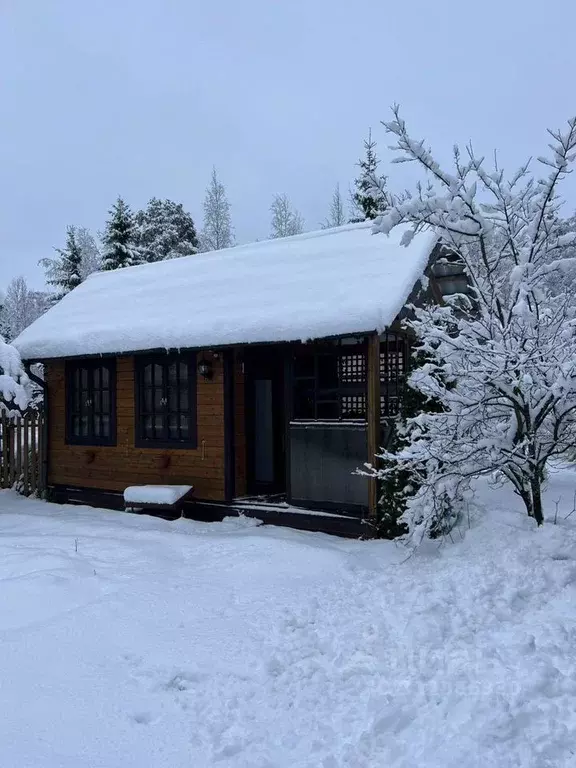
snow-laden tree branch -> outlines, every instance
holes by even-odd
[[[528,162],[510,177],[496,165],[489,169],[470,144],[463,153],[455,147],[451,171],[441,167],[423,141],[412,138],[395,106],[392,121],[383,124],[397,141],[392,148],[400,153],[395,162],[413,161],[426,171],[427,183],[397,197],[388,194],[391,205],[375,222],[374,232],[388,233],[398,224],[411,224],[403,238],[406,244],[420,228],[433,227],[449,251],[464,263],[471,294],[456,296],[443,305],[415,309],[410,325],[415,334],[417,354],[427,362],[412,374],[409,385],[441,405],[440,413],[423,413],[408,420],[405,446],[397,455],[383,454],[387,464],[410,471],[415,489],[403,517],[412,538],[427,535],[447,512],[453,515],[472,478],[487,473],[509,481],[539,525],[544,521],[541,492],[547,463],[573,446],[576,402],[576,316],[572,293],[553,277],[574,267],[574,259],[562,258],[575,237],[562,226],[558,188],[576,157],[576,119],[570,120],[564,130],[550,131],[549,156],[538,158],[545,175],[535,177]],[[381,477],[392,470],[378,470]]]

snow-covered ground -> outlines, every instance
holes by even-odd
[[[548,500],[562,497],[558,524],[535,531],[510,494],[482,489],[483,515],[474,510],[452,543],[428,543],[411,557],[391,542],[359,542],[256,525],[253,521],[229,520],[216,524],[176,522],[26,500],[9,491],[0,492],[0,764],[9,768],[425,768],[557,768],[576,765],[576,515],[561,519],[572,507],[576,474],[565,470],[552,477]]]

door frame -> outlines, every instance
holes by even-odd
[[[245,417],[246,452],[246,491],[248,495],[278,495],[287,493],[287,404],[285,399],[286,393],[286,358],[287,350],[283,346],[268,345],[245,348],[244,355]],[[264,375],[256,376],[259,364],[265,370],[268,363],[270,367],[272,384],[272,407],[274,454],[273,460],[274,476],[273,484],[257,483],[255,476],[255,399],[254,382],[259,379],[267,379]]]
[[[234,349],[226,349],[223,354],[223,376],[224,398],[224,497],[226,502],[231,502],[236,494],[236,419],[235,374],[237,357]]]

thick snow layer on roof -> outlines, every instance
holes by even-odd
[[[436,239],[431,232],[418,234],[407,247],[400,245],[403,229],[394,230],[390,235],[372,234],[369,222],[134,267],[94,274],[25,330],[14,342],[24,359],[41,359],[79,355],[117,353],[162,348],[205,347],[241,343],[301,340],[384,329],[397,315],[426,266]]]

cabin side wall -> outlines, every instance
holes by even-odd
[[[198,445],[196,449],[135,448],[135,408],[134,357],[117,357],[117,444],[113,446],[82,446],[66,444],[66,415],[65,362],[61,360],[45,363],[45,376],[48,389],[49,427],[49,485],[63,485],[122,492],[128,485],[153,483],[194,484],[197,499],[223,501],[225,496],[224,469],[224,387],[222,358],[213,359],[213,378],[208,380],[197,374],[197,411]]]

